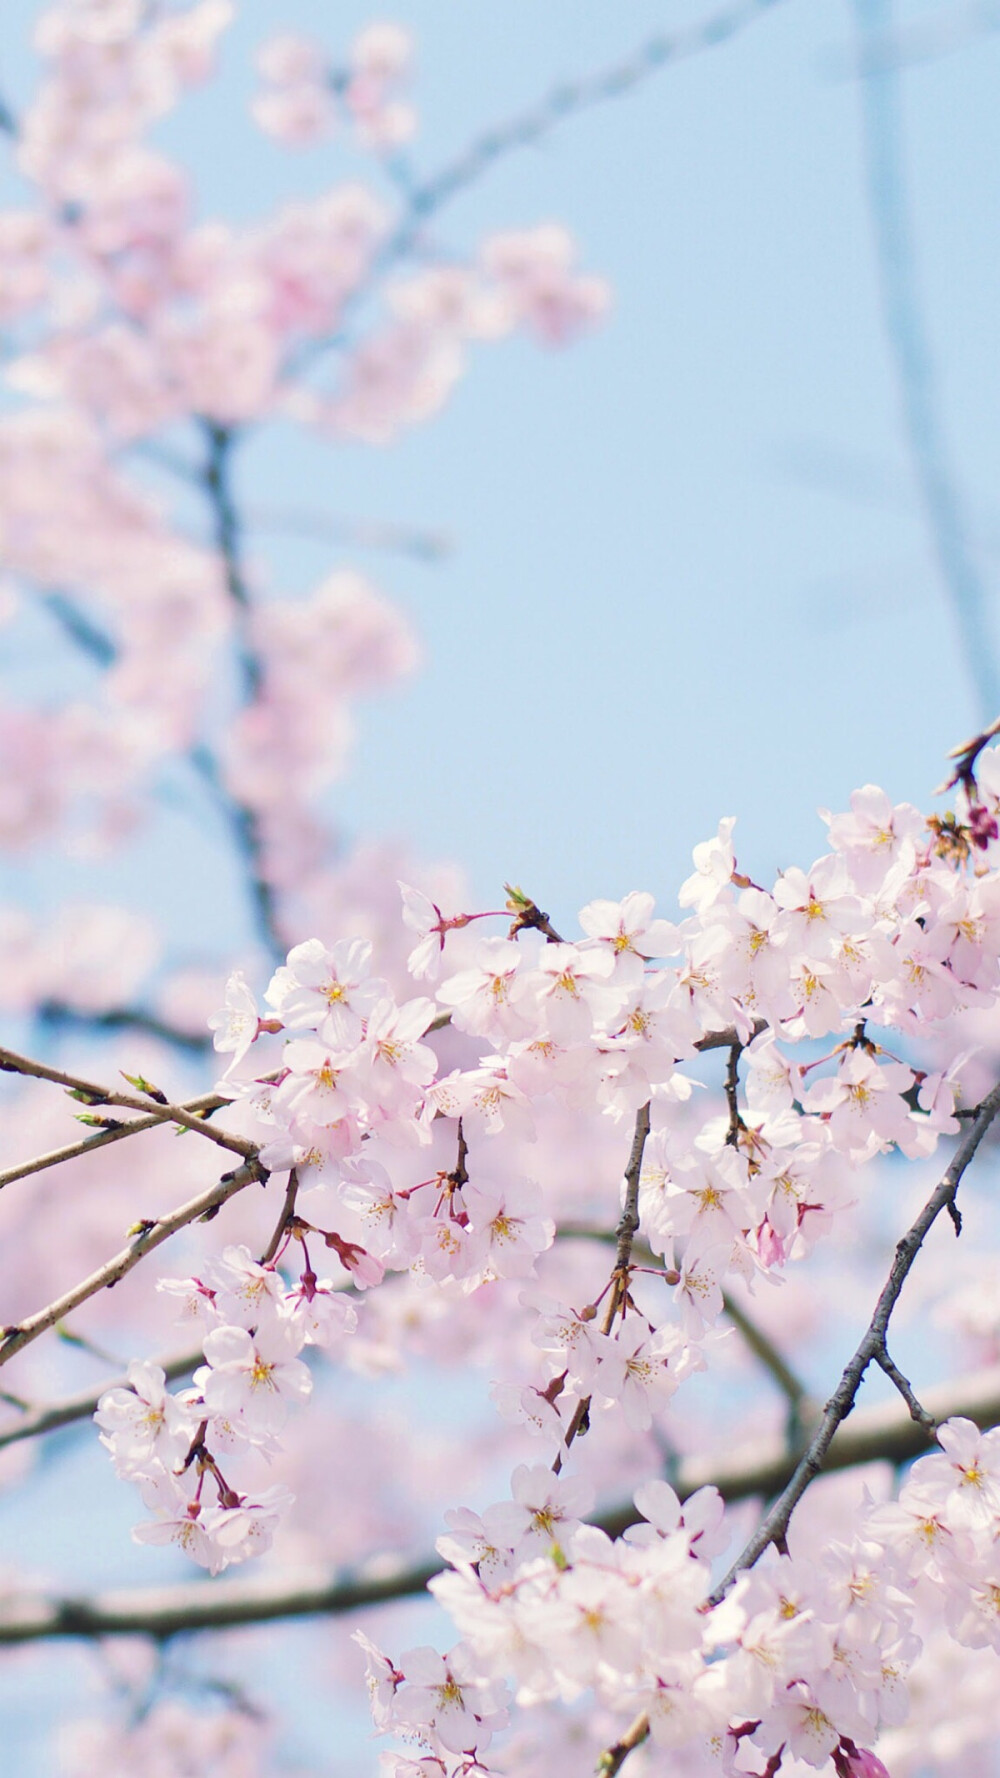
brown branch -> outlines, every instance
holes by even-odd
[[[723,1305],[726,1316],[738,1331],[747,1347],[769,1373],[788,1402],[790,1432],[794,1432],[810,1414],[811,1403],[809,1391],[781,1352],[763,1329],[728,1293],[723,1293]]]
[[[650,1106],[647,1101],[637,1112],[631,1149],[625,1175],[626,1189],[624,1206],[616,1232],[616,1258],[611,1277],[608,1306],[603,1319],[601,1331],[606,1335],[610,1333],[617,1311],[621,1308],[623,1318],[628,1299],[628,1288],[633,1242],[639,1226],[638,1199],[643,1154],[650,1127]],[[592,1396],[588,1395],[579,1401],[569,1424],[564,1443],[564,1450],[568,1451],[576,1438],[588,1425]],[[560,1474],[563,1461],[563,1452],[559,1452],[552,1465],[554,1473]]]
[[[908,1380],[899,1369],[891,1358],[887,1350],[883,1349],[875,1353],[874,1360],[897,1389],[906,1403],[912,1418],[933,1436],[937,1423],[919,1401]]]
[[[724,1312],[739,1332],[748,1348],[774,1379],[788,1403],[792,1431],[810,1416],[811,1401],[809,1392],[783,1355],[756,1321],[725,1292],[723,1298]],[[579,1239],[608,1243],[616,1238],[614,1234],[594,1224],[560,1223],[556,1230],[556,1239]],[[658,1256],[642,1242],[633,1244],[633,1254],[652,1268],[661,1264]]]
[[[255,1155],[233,1172],[225,1175],[215,1184],[164,1217],[138,1223],[137,1232],[129,1244],[100,1268],[52,1303],[15,1326],[8,1326],[0,1335],[0,1366],[6,1364],[11,1358],[81,1304],[104,1289],[112,1288],[148,1254],[181,1228],[195,1221],[211,1219],[229,1198],[254,1181],[265,1182],[268,1174]]]
[[[621,1737],[601,1754],[596,1768],[600,1778],[615,1778],[630,1753],[647,1739],[650,1731],[648,1715],[642,1711],[633,1721]]]
[[[64,1086],[71,1092],[82,1096],[85,1103],[98,1106],[110,1105],[149,1113],[152,1105],[160,1108],[155,1121],[175,1123],[204,1136],[217,1145],[248,1158],[256,1155],[256,1146],[248,1140],[223,1130],[181,1106],[173,1104],[150,1093],[138,1096],[105,1087],[5,1049],[0,1048],[0,1070],[43,1080]]]
[[[167,1111],[158,1111],[113,1129],[98,1132],[92,1136],[0,1171],[0,1189],[20,1179],[76,1158],[145,1130],[159,1126],[172,1120]],[[206,1094],[185,1104],[183,1109],[189,1112],[210,1111],[232,1102],[214,1094]]]
[[[294,1215],[296,1199],[299,1187],[298,1170],[292,1166],[289,1175],[283,1205],[272,1235],[265,1250],[260,1259],[261,1266],[267,1266],[274,1260],[286,1231]]]
[[[643,1155],[650,1128],[650,1105],[647,1101],[637,1112],[631,1149],[625,1175],[626,1189],[623,1211],[616,1233],[617,1244],[615,1266],[617,1285],[612,1294],[613,1301],[617,1295],[618,1301],[608,1310],[604,1332],[609,1332],[619,1303],[623,1305],[626,1298],[633,1243],[639,1227],[638,1201]]]
[[[35,1594],[6,1594],[0,1601],[0,1646],[67,1635],[93,1638],[113,1634],[141,1634],[163,1639],[177,1634],[243,1626],[308,1616],[337,1615],[419,1594],[441,1567],[441,1559],[429,1556],[387,1574],[380,1558],[377,1575],[330,1571],[293,1579],[285,1576],[186,1583],[162,1588],[122,1590],[74,1600]],[[782,1439],[768,1436],[735,1448],[723,1458],[681,1459],[673,1484],[682,1501],[704,1486],[716,1486],[727,1503],[775,1494],[795,1468]],[[927,1430],[913,1422],[903,1403],[895,1400],[875,1407],[856,1409],[849,1422],[838,1429],[829,1448],[825,1468],[830,1473],[881,1460],[897,1466],[925,1452],[933,1442]],[[938,1423],[960,1415],[986,1429],[1000,1423],[1000,1369],[1000,1364],[926,1391],[926,1400]],[[614,1537],[639,1519],[633,1503],[626,1502],[594,1517],[594,1522]]]
[[[862,1381],[871,1363],[888,1357],[886,1343],[890,1317],[924,1239],[942,1211],[952,1209],[959,1184],[1000,1107],[1000,1083],[981,1104],[977,1118],[958,1145],[943,1178],[897,1247],[890,1273],[876,1305],[869,1327],[847,1367],[803,1456],[777,1501],[761,1522],[713,1596],[713,1603],[722,1598],[740,1572],[753,1565],[769,1545],[783,1538],[795,1506],[823,1466],[837,1427],[851,1414]]]
[[[744,1126],[740,1115],[738,1093],[739,1081],[738,1064],[743,1045],[737,1040],[729,1048],[724,1087],[729,1115],[729,1125],[726,1138],[727,1145],[738,1148],[740,1133]]]
[[[96,1386],[67,1397],[58,1402],[26,1408],[23,1419],[14,1425],[0,1429],[0,1448],[57,1430],[78,1421],[92,1417],[102,1396],[112,1388],[130,1388],[128,1376],[120,1373]],[[200,1345],[195,1349],[179,1355],[151,1360],[162,1368],[167,1381],[175,1381],[190,1375],[202,1361],[202,1349]]]
[[[944,794],[959,783],[967,785],[971,782],[975,792],[974,768],[979,755],[1000,731],[1000,717],[979,733],[949,751],[946,757],[957,761],[955,768],[936,790],[935,795]]]

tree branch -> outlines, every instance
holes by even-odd
[[[597,73],[557,85],[539,101],[515,117],[485,130],[454,160],[434,174],[408,187],[404,217],[374,259],[369,283],[413,250],[424,224],[507,154],[535,145],[563,123],[585,111],[627,95],[666,66],[722,44],[778,4],[780,0],[735,0],[702,21],[671,33],[656,33],[623,60]]]
[[[232,484],[232,455],[237,436],[234,430],[205,420],[204,429],[208,451],[200,482],[212,513],[215,546],[222,560],[226,587],[234,607],[239,645],[238,651],[245,705],[253,705],[261,696],[264,678],[261,662],[250,641],[246,622],[252,606],[242,556],[242,531]],[[258,925],[265,943],[276,956],[283,956],[286,948],[279,925],[273,888],[265,872],[259,818],[252,808],[232,797],[222,782],[215,757],[207,746],[194,747],[190,758],[228,816],[239,848],[247,865],[251,897]]]
[[[863,1377],[872,1361],[881,1364],[901,1389],[910,1423],[929,1445],[937,1419],[963,1413],[953,1405],[937,1417],[918,1402],[906,1380],[889,1359],[885,1340],[892,1311],[928,1231],[944,1209],[957,1219],[954,1201],[959,1183],[1000,1107],[1000,1083],[983,1102],[969,1131],[960,1143],[943,1178],[909,1230],[897,1244],[893,1265],[865,1336],[846,1369],[803,1456],[783,1485],[779,1496],[707,1603],[718,1605],[740,1573],[753,1566],[770,1544],[782,1544],[794,1508],[821,1468],[832,1469],[831,1455],[838,1442],[847,1442],[850,1429],[845,1432],[842,1424],[852,1412]],[[639,1713],[623,1738],[603,1752],[597,1766],[604,1778],[614,1778],[630,1752],[647,1740],[650,1730],[647,1712]]]
[[[57,1430],[78,1421],[92,1417],[102,1396],[113,1388],[130,1388],[127,1375],[121,1374],[106,1380],[95,1387],[71,1395],[58,1402],[27,1408],[23,1419],[14,1425],[0,1429],[0,1448]],[[204,1358],[200,1344],[196,1349],[171,1357],[152,1360],[162,1368],[167,1381],[176,1381],[190,1375]]]
[[[851,1414],[862,1381],[870,1364],[887,1357],[886,1338],[892,1312],[925,1238],[942,1211],[952,1209],[960,1181],[1000,1108],[1000,1084],[996,1085],[981,1105],[976,1119],[958,1145],[948,1169],[913,1224],[898,1243],[888,1279],[880,1295],[867,1330],[824,1411],[820,1424],[782,1493],[755,1532],[713,1596],[713,1603],[721,1599],[741,1571],[753,1565],[770,1544],[782,1538],[799,1499],[823,1466],[837,1427]]]
[[[602,1333],[609,1334],[620,1307],[623,1318],[628,1299],[629,1272],[634,1238],[639,1226],[638,1198],[644,1149],[650,1127],[650,1105],[647,1101],[637,1112],[631,1149],[625,1175],[626,1190],[623,1210],[616,1232],[616,1258],[612,1273],[608,1306],[602,1322]],[[564,1448],[567,1452],[575,1439],[588,1424],[592,1397],[588,1394],[578,1402],[566,1433]],[[561,1473],[563,1455],[560,1451],[551,1465],[555,1474]]]
[[[168,1111],[158,1111],[128,1123],[122,1123],[115,1129],[100,1131],[92,1136],[8,1168],[0,1173],[0,1189],[11,1183],[131,1136],[135,1134],[171,1121]],[[231,1102],[213,1094],[208,1094],[186,1103],[183,1109],[187,1111],[211,1111]]]
[[[163,1639],[182,1633],[236,1627],[307,1616],[336,1615],[420,1594],[442,1565],[440,1559],[430,1556],[386,1574],[380,1557],[378,1574],[328,1572],[290,1580],[287,1576],[195,1582],[155,1589],[118,1590],[79,1600],[12,1592],[0,1599],[0,1646],[69,1635],[92,1638],[113,1634],[142,1634]],[[773,1494],[788,1478],[794,1466],[782,1439],[764,1438],[734,1449],[725,1458],[681,1459],[673,1484],[682,1501],[706,1485],[716,1486],[728,1503]],[[855,1410],[849,1423],[839,1428],[828,1450],[825,1468],[831,1473],[880,1460],[897,1465],[925,1452],[933,1442],[926,1429],[914,1423],[903,1404],[894,1400],[877,1407]],[[926,1400],[937,1421],[963,1416],[985,1429],[1000,1423],[1000,1364],[927,1391]],[[615,1537],[640,1517],[630,1501],[595,1517],[594,1522]]]
[[[128,1030],[150,1035],[179,1049],[193,1053],[202,1053],[211,1049],[212,1042],[210,1034],[185,1030],[172,1024],[144,1008],[127,1006],[110,1008],[99,1012],[85,1012],[56,1000],[42,1002],[35,1010],[35,1017],[42,1022],[56,1026],[78,1026],[91,1031],[109,1031]]]
[[[138,1223],[136,1235],[129,1245],[65,1294],[19,1324],[5,1328],[0,1335],[0,1367],[16,1354],[84,1302],[104,1289],[111,1288],[148,1254],[180,1229],[197,1220],[210,1220],[228,1199],[253,1181],[266,1182],[267,1172],[255,1155],[233,1172],[225,1175],[215,1184],[164,1217]]]
[[[875,1353],[875,1361],[897,1389],[905,1402],[912,1418],[933,1436],[936,1430],[936,1423],[934,1419],[919,1401],[908,1380],[899,1369],[891,1358],[887,1350],[884,1349]]]
[[[417,561],[428,563],[439,562],[451,553],[452,545],[447,534],[395,523],[330,517],[300,509],[285,509],[253,506],[246,510],[246,523],[258,530],[286,532],[364,549],[402,554]]]
[[[202,1135],[215,1144],[247,1158],[255,1157],[257,1146],[247,1139],[220,1129],[182,1106],[172,1104],[152,1093],[141,1097],[106,1088],[0,1047],[0,1070],[55,1083],[82,1097],[84,1102],[98,1106],[108,1105],[150,1113],[151,1105],[158,1105],[160,1109],[155,1122],[172,1122]]]
[[[260,1259],[261,1266],[270,1265],[275,1259],[288,1226],[294,1215],[296,1200],[299,1188],[299,1179],[297,1169],[292,1167],[289,1173],[283,1205],[271,1237]]]

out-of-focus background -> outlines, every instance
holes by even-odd
[[[337,803],[353,829],[406,834],[423,854],[463,860],[482,901],[511,876],[566,916],[590,896],[644,885],[669,898],[693,843],[733,813],[745,868],[762,870],[823,849],[815,806],[838,807],[865,780],[925,804],[948,748],[976,726],[996,681],[994,589],[1000,562],[1000,369],[994,343],[1000,263],[994,244],[1000,183],[1000,9],[981,0],[771,0],[726,41],[651,72],[620,97],[570,116],[534,147],[502,156],[434,221],[435,237],[461,249],[494,229],[560,219],[576,232],[584,265],[612,281],[615,310],[590,338],[550,356],[523,340],[483,352],[441,417],[387,448],[324,446],[290,429],[271,430],[241,458],[241,489],[250,507],[424,527],[446,540],[448,556],[431,564],[258,531],[254,549],[276,584],[306,585],[338,558],[361,562],[411,613],[427,650],[424,670],[403,690],[364,711],[355,768]],[[446,7],[403,0],[392,11],[417,37],[420,128],[409,155],[422,174],[451,162],[486,127],[511,119],[561,84],[632,59],[650,38],[711,16],[697,0],[637,0],[625,10],[526,0]],[[223,74],[162,127],[162,142],[197,168],[204,211],[243,220],[367,165],[342,140],[291,153],[266,142],[247,120],[254,47],[277,28],[308,32],[338,48],[372,15],[364,0],[247,0],[223,46]],[[0,32],[0,80],[16,98],[32,79],[33,0],[6,0]],[[202,910],[206,941],[236,917],[223,872],[215,894],[206,853]],[[165,871],[151,884],[147,851],[133,869],[133,893],[170,905],[176,888]],[[44,869],[31,871],[33,897],[61,895]],[[15,894],[25,874],[2,873]]]

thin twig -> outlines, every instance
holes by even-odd
[[[623,1210],[616,1232],[616,1253],[608,1304],[602,1323],[601,1333],[609,1334],[620,1306],[623,1318],[628,1300],[628,1286],[633,1242],[639,1226],[638,1199],[644,1149],[650,1127],[650,1105],[647,1101],[637,1112],[630,1155],[625,1174],[626,1188]],[[568,1426],[562,1450],[556,1455],[552,1467],[555,1474],[560,1474],[565,1453],[588,1424],[592,1397],[588,1394],[579,1401]]]
[[[210,1586],[197,1582],[153,1589],[130,1589],[72,1601],[40,1595],[5,1595],[0,1602],[0,1645],[69,1635],[92,1638],[113,1634],[140,1634],[163,1639],[181,1634],[309,1616],[336,1615],[420,1594],[441,1566],[440,1558],[429,1556],[386,1574],[380,1560],[377,1574],[310,1573],[308,1578],[216,1580]],[[794,1468],[783,1439],[770,1437],[733,1450],[724,1458],[681,1459],[673,1484],[682,1501],[704,1486],[716,1486],[727,1503],[775,1494]],[[873,1408],[856,1409],[849,1422],[838,1429],[827,1454],[826,1471],[839,1471],[880,1460],[897,1465],[924,1453],[933,1442],[925,1429],[913,1422],[903,1403],[894,1399]],[[1000,1423],[1000,1364],[927,1391],[926,1399],[939,1423],[953,1417],[969,1418],[984,1429]],[[639,1519],[631,1501],[596,1516],[594,1521],[613,1538]]]
[[[100,1131],[89,1137],[21,1163],[0,1172],[0,1189],[16,1181],[127,1138],[135,1134],[171,1121],[168,1111],[159,1111],[120,1125],[114,1129]],[[214,1110],[231,1102],[215,1094],[206,1094],[185,1104],[183,1110],[201,1112]]]
[[[0,1367],[81,1304],[104,1289],[112,1288],[148,1254],[180,1229],[198,1220],[210,1220],[228,1199],[254,1181],[265,1182],[269,1175],[256,1156],[165,1217],[138,1223],[136,1236],[127,1246],[88,1277],[43,1309],[14,1326],[8,1327],[0,1334]]]
[[[181,1106],[158,1100],[152,1095],[142,1097],[109,1089],[0,1047],[0,1070],[55,1083],[83,1096],[85,1103],[100,1106],[122,1107],[149,1114],[151,1103],[161,1106],[158,1121],[173,1122],[204,1136],[215,1144],[248,1158],[257,1154],[256,1145],[247,1139],[219,1128]]]
[[[865,1334],[826,1407],[821,1420],[790,1481],[745,1546],[713,1596],[713,1603],[722,1598],[740,1572],[753,1565],[768,1546],[783,1537],[795,1506],[823,1465],[835,1432],[851,1412],[868,1366],[886,1352],[887,1331],[893,1309],[925,1238],[938,1216],[952,1206],[960,1181],[1000,1108],[1000,1083],[982,1103],[977,1119],[960,1141],[946,1173],[910,1228],[897,1245],[892,1267]]]
[[[27,1407],[23,1419],[12,1426],[0,1429],[0,1448],[57,1430],[78,1421],[92,1417],[102,1396],[113,1388],[130,1388],[128,1376],[120,1373],[96,1386],[67,1397],[56,1403]],[[172,1357],[160,1358],[152,1361],[163,1369],[166,1381],[176,1381],[188,1376],[203,1360],[201,1345],[195,1349]]]
[[[870,1364],[887,1357],[886,1338],[891,1313],[927,1233],[942,1211],[952,1209],[960,1180],[1000,1107],[1000,1083],[981,1105],[976,1121],[961,1142],[944,1177],[905,1236],[898,1243],[890,1275],[877,1304],[869,1328],[826,1407],[817,1430],[779,1496],[707,1602],[713,1606],[719,1604],[739,1574],[754,1565],[771,1543],[782,1546],[793,1509],[822,1467],[830,1468],[829,1456],[840,1428],[852,1411],[860,1385]],[[643,1711],[628,1729],[627,1736],[604,1751],[597,1768],[607,1778],[614,1778],[630,1752],[647,1740],[650,1730],[648,1714]],[[929,1443],[934,1419],[924,1407],[914,1416],[907,1383],[907,1410],[916,1428]]]
[[[81,606],[76,598],[56,589],[38,593],[39,603],[55,618],[65,635],[82,651],[104,669],[113,664],[118,655],[118,647],[115,641]]]
[[[724,1088],[729,1114],[729,1125],[726,1138],[727,1145],[737,1147],[743,1125],[739,1109],[738,1089],[739,1083],[738,1064],[743,1045],[737,1040],[730,1046],[724,1083]]]
[[[275,1257],[294,1214],[299,1182],[297,1169],[293,1167],[290,1171],[281,1212],[271,1237],[259,1263],[263,1266],[271,1264]]]
[[[232,483],[232,455],[239,436],[235,430],[207,421],[203,422],[208,454],[200,480],[212,515],[215,545],[222,560],[226,587],[235,610],[240,671],[242,676],[244,703],[249,706],[260,698],[264,679],[262,663],[251,642],[247,621],[252,607],[243,559],[241,522]],[[209,749],[203,746],[193,749],[191,759],[227,810],[237,843],[247,865],[251,897],[260,932],[267,946],[277,955],[283,955],[286,949],[280,927],[273,887],[264,868],[264,851],[258,816],[252,808],[232,797],[223,785],[215,760]]]
[[[613,1307],[609,1304],[604,1331],[610,1332],[617,1306],[624,1306],[627,1293],[633,1242],[639,1227],[638,1201],[644,1150],[650,1127],[650,1103],[646,1102],[637,1112],[631,1149],[625,1175],[626,1189],[623,1211],[616,1233],[617,1242],[615,1268],[617,1283],[612,1292]]]
[[[778,4],[780,0],[734,0],[702,21],[676,31],[656,33],[619,62],[596,73],[556,85],[543,98],[514,117],[484,130],[453,160],[428,177],[407,183],[403,216],[374,257],[366,280],[342,311],[338,333],[302,355],[312,358],[317,350],[345,344],[344,319],[371,292],[385,272],[409,256],[418,245],[426,223],[508,154],[535,146],[564,123],[588,110],[626,96],[665,67],[722,45]]]
[[[933,1435],[936,1430],[937,1423],[920,1402],[907,1379],[892,1360],[887,1350],[883,1349],[874,1354],[875,1361],[894,1385],[906,1403],[912,1419]]]
[[[649,1720],[646,1712],[639,1713],[620,1738],[603,1752],[598,1762],[597,1769],[602,1778],[614,1778],[631,1752],[645,1741],[649,1734]]]
[[[247,525],[259,530],[285,532],[364,549],[402,554],[417,561],[430,563],[441,561],[451,553],[452,543],[446,534],[395,523],[336,518],[298,509],[285,509],[251,506],[246,509],[245,518]]]

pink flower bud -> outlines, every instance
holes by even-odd
[[[834,1753],[834,1763],[840,1778],[891,1778],[882,1761],[870,1750],[858,1747],[852,1742],[844,1738]]]

